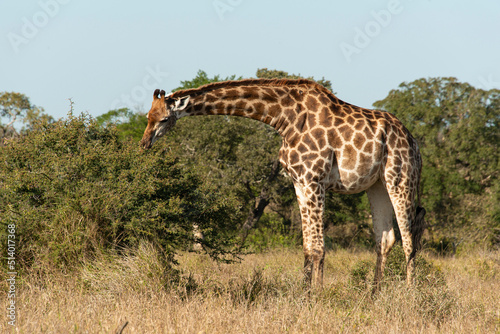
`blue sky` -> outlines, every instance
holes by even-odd
[[[131,1],[55,0],[23,1],[3,0],[0,5],[0,91],[12,91],[24,93],[37,105],[56,118],[67,115],[70,97],[77,113],[86,111],[95,117],[117,107],[149,110],[153,90],[158,87],[167,91],[179,86],[181,80],[191,80],[201,68],[210,75],[254,77],[257,69],[265,67],[330,80],[338,97],[353,104],[369,107],[403,82],[425,77],[452,76],[483,89],[500,88],[500,2],[496,0],[472,1],[453,0],[311,1],[276,0],[272,1],[254,0]]]

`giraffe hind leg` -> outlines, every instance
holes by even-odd
[[[392,221],[393,219],[393,206],[387,191],[384,185],[380,180],[366,191],[368,196],[371,208],[374,232],[375,233],[376,243],[377,259],[375,271],[373,292],[375,292],[379,289],[384,273],[385,266],[388,255],[395,242],[395,235]]]
[[[417,208],[414,203],[415,193],[409,186],[409,182],[401,182],[398,188],[390,189],[388,192],[393,204],[394,210],[401,236],[403,248],[406,260],[406,267],[407,283],[410,287],[413,283],[413,279],[415,266],[415,256],[418,249],[418,244],[420,241],[420,237],[423,231],[423,215],[425,214],[425,210],[419,208],[417,213]],[[416,224],[415,217],[422,221],[422,228]]]

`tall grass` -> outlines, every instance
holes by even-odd
[[[325,284],[323,289],[309,293],[303,284],[301,251],[292,249],[247,255],[240,264],[223,264],[214,262],[207,257],[184,252],[179,259],[181,265],[176,269],[166,266],[155,248],[144,242],[136,250],[117,255],[107,255],[82,264],[74,274],[66,275],[58,271],[46,270],[23,274],[18,283],[18,328],[10,328],[2,315],[0,332],[45,333],[114,333],[128,321],[123,333],[282,333],[286,332],[343,333],[494,333],[500,330],[498,278],[500,274],[500,252],[480,253],[443,258],[422,255],[417,286],[409,290],[397,273],[388,272],[380,293],[371,296],[370,287],[375,259],[373,253],[342,250],[327,254],[325,266]],[[6,309],[5,283],[2,283],[1,308]],[[397,263],[398,252],[397,248],[394,257]]]

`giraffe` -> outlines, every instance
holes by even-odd
[[[415,258],[423,231],[425,210],[417,205],[422,161],[416,140],[395,116],[386,112],[361,108],[343,101],[321,85],[305,79],[292,80],[284,79],[248,79],[213,83],[194,89],[181,90],[167,95],[163,90],[155,90],[152,106],[147,116],[148,122],[140,145],[147,150],[156,140],[174,126],[180,117],[202,115],[226,115],[246,117],[263,122],[275,128],[282,138],[282,145],[279,152],[279,161],[293,181],[301,215],[302,225],[305,282],[314,287],[322,285],[325,248],[323,229],[323,217],[325,202],[325,192],[329,190],[342,194],[350,194],[366,191],[369,198],[376,241],[377,259],[374,278],[374,292],[379,288],[388,254],[395,242],[392,220],[394,212],[400,230],[407,264],[407,284],[412,285]]]

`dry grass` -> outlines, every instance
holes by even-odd
[[[152,248],[144,245],[136,254],[97,261],[82,266],[81,270],[68,277],[59,273],[43,275],[26,275],[18,284],[18,328],[8,326],[3,311],[0,332],[41,333],[114,333],[128,320],[124,333],[323,333],[498,333],[500,329],[500,285],[500,253],[479,253],[452,258],[427,258],[426,267],[420,273],[420,284],[414,289],[407,289],[402,281],[395,279],[386,283],[380,293],[372,298],[368,291],[373,269],[374,255],[369,252],[337,251],[327,254],[325,266],[325,288],[308,295],[301,281],[302,253],[298,250],[285,250],[246,256],[242,263],[229,265],[217,264],[203,256],[184,253],[180,258],[182,275],[178,277],[173,271],[166,272]],[[2,288],[1,308],[6,309],[6,290]]]

